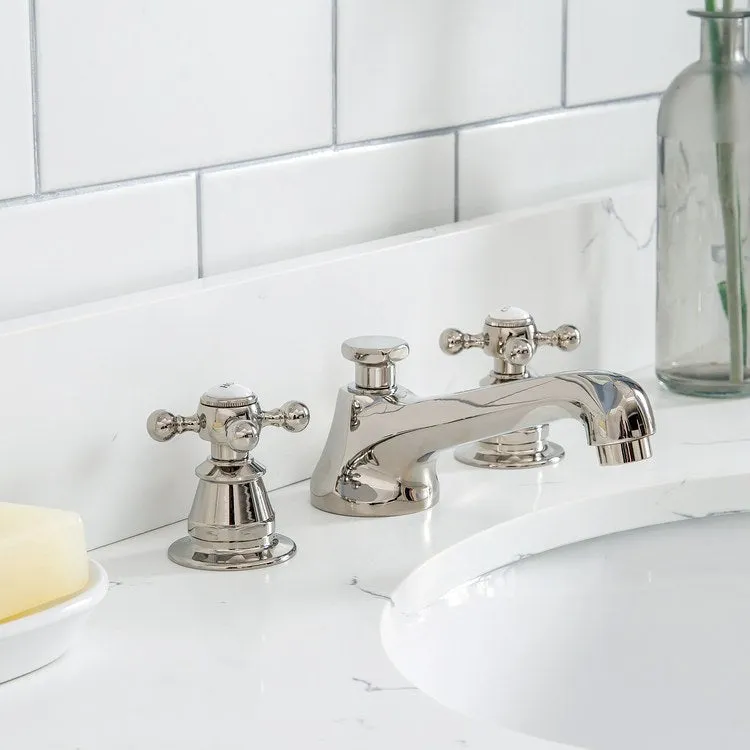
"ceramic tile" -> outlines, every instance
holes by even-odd
[[[654,99],[599,107],[590,107],[462,131],[459,136],[459,216],[461,220],[508,209],[553,200],[624,183],[655,179],[656,125],[658,101]]]
[[[369,147],[336,151],[270,162],[245,168],[212,172],[202,175],[202,202],[203,260],[205,273],[212,274],[232,270],[451,222],[454,209],[454,135],[446,135]]]
[[[326,144],[331,140],[331,0],[287,0],[278,3],[259,0],[135,0],[115,0],[104,3],[94,0],[37,0],[39,39],[40,130],[42,183],[45,190],[185,169],[293,151]]]
[[[700,21],[687,17],[686,10],[703,4],[694,0],[637,0],[615,3],[598,0],[568,0],[567,104],[579,104],[663,91],[680,70],[698,57],[700,32]]]
[[[381,0],[377,2],[339,0],[338,103],[339,138],[345,141],[425,130],[557,106],[561,96],[562,3],[557,0],[541,0],[533,4],[522,0]]]
[[[29,14],[26,0],[4,0],[0,5],[0,99],[3,105],[3,112],[0,118],[0,199],[33,193],[34,189],[33,144],[29,32]]]
[[[0,288],[0,320],[13,318],[196,278],[197,262],[194,178],[190,176],[159,182],[47,200],[0,209],[0,247],[4,248],[4,264]]]

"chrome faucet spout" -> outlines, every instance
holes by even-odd
[[[314,506],[338,514],[358,516],[400,515],[428,508],[438,500],[439,487],[435,467],[435,452],[483,438],[565,418],[578,419],[584,426],[589,444],[596,447],[601,465],[617,465],[650,457],[649,437],[654,433],[653,413],[646,394],[638,384],[625,376],[607,372],[589,371],[527,378],[424,399],[394,384],[392,377],[380,391],[355,383],[340,390],[328,441],[311,479],[311,499]],[[368,350],[368,358],[358,355],[364,367],[378,367],[380,360]],[[362,347],[350,346],[350,350],[361,352]]]

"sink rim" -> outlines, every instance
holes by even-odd
[[[441,702],[412,679],[409,664],[399,654],[398,639],[405,628],[412,624],[419,613],[453,590],[500,569],[530,557],[578,543],[618,533],[688,520],[750,512],[750,471],[663,482],[635,489],[566,502],[518,516],[468,538],[437,554],[413,570],[392,593],[390,606],[384,608],[380,621],[380,637],[383,650],[394,668],[424,695],[442,707],[465,714]],[[534,742],[538,749],[581,750],[579,746],[545,738],[501,724],[496,724],[507,736]]]
[[[478,721],[489,720],[441,699],[431,692],[429,683],[423,683],[414,670],[416,662],[410,661],[409,630],[418,624],[420,613],[452,591],[517,562],[554,550],[623,532],[669,525],[674,522],[750,513],[750,471],[660,483],[642,488],[565,503],[517,517],[462,541],[427,561],[412,572],[393,593],[393,606],[385,609],[381,617],[381,644],[391,663],[407,681],[436,703]],[[501,721],[495,725],[509,735],[538,743],[538,748],[579,749],[583,746],[526,731]]]
[[[435,555],[410,572],[391,593],[392,606],[383,611],[381,619],[381,639],[386,625],[390,627],[395,616],[411,617],[454,589],[489,573],[529,557],[563,547],[616,533],[689,519],[750,512],[750,470],[736,473],[668,481],[620,492],[615,491],[540,509],[510,519],[465,539]],[[747,497],[743,498],[742,491],[728,494],[716,488],[717,483],[732,485],[744,490]]]

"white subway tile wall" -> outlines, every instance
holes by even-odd
[[[607,0],[568,0],[566,104],[573,105],[636,96],[645,92],[660,92],[667,86],[676,73],[698,57],[699,45],[699,22],[689,17],[686,11],[703,5],[703,0],[629,0],[625,2],[611,2]]]
[[[184,176],[151,183],[144,183],[12,206],[0,210],[0,241],[8,273],[4,273],[0,298],[0,320],[18,317],[197,278],[197,236],[195,214],[195,177]]]
[[[374,146],[321,153],[244,168],[208,172],[201,177],[202,205],[203,268],[206,274],[220,273],[319,251],[452,222],[454,215],[454,171],[455,135],[448,134]]]
[[[541,116],[519,128],[512,122],[466,130],[459,134],[459,219],[463,220],[544,201],[553,201],[577,193],[591,192],[604,185],[623,184],[656,177],[656,149],[655,136],[658,100],[649,99],[578,109]]]
[[[0,4],[0,100],[2,107],[0,118],[0,199],[34,192],[34,167],[30,54],[29,14],[26,0],[3,0]]]
[[[562,44],[562,3],[558,0],[406,0],[379,0],[375,2],[339,0],[338,48],[339,136],[343,142],[439,128],[560,106],[561,100]]]
[[[686,0],[536,0],[119,0],[3,0],[0,10],[0,235],[5,263],[0,285],[0,319],[14,317],[326,249],[632,180],[652,178],[654,171],[654,118],[660,89],[696,54],[699,23],[685,18]]]
[[[36,0],[37,8],[41,170],[42,188],[55,189],[259,157],[330,144],[331,140],[331,73],[332,61],[330,0],[102,0]]]

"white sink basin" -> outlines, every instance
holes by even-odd
[[[750,480],[745,476],[675,485],[555,509],[512,522],[466,542],[423,566],[394,595],[396,606],[385,612],[382,629],[384,644],[393,662],[413,684],[444,705],[528,735],[590,750],[745,750],[750,740],[750,514],[736,512],[750,507]],[[507,558],[523,558],[455,587],[426,606],[409,607],[426,588],[435,588],[443,570],[449,577],[475,550],[489,571],[488,551],[502,565]],[[636,524],[661,523],[567,544],[565,534],[576,540],[575,526],[585,527],[592,512],[600,518],[591,526],[606,533],[607,507],[611,508],[614,528],[621,528],[629,506]],[[533,556],[523,555],[524,537],[533,550]]]

